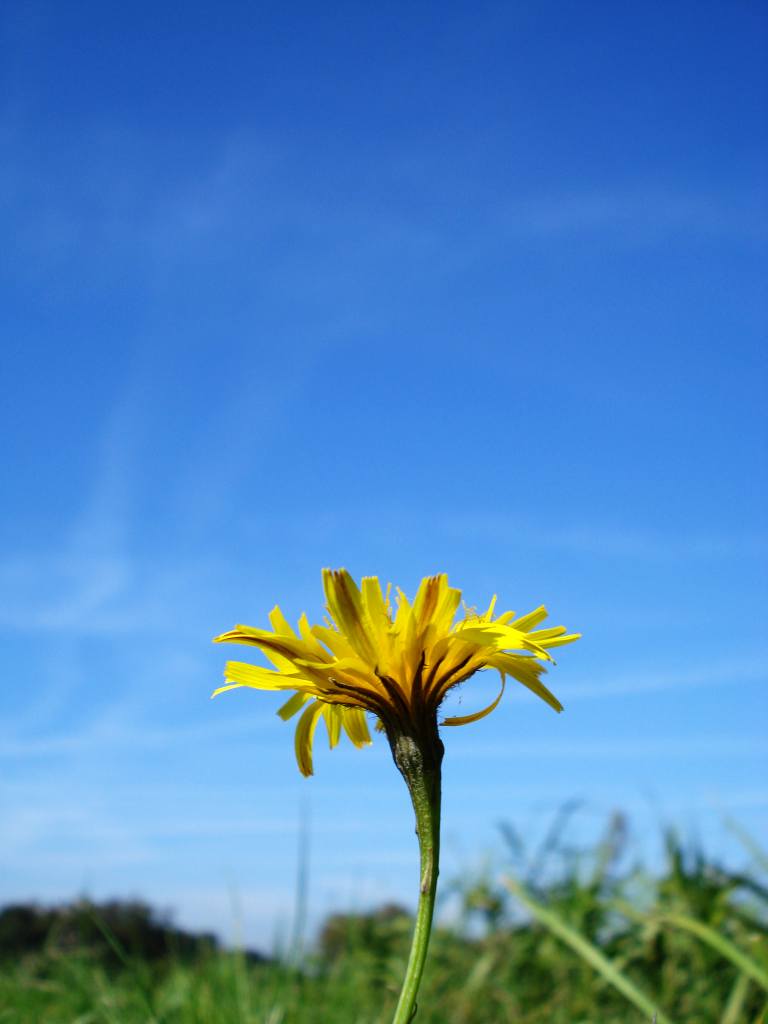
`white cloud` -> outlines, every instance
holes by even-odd
[[[664,533],[618,528],[609,524],[598,526],[575,526],[569,529],[544,530],[516,521],[510,517],[490,515],[481,511],[474,513],[467,511],[459,514],[449,514],[441,520],[442,527],[449,535],[472,536],[481,534],[487,541],[496,537],[507,542],[513,535],[518,543],[536,547],[566,550],[602,558],[620,558],[674,560],[686,560],[741,557],[768,557],[768,536],[762,534]]]
[[[655,241],[674,233],[763,237],[768,226],[758,196],[695,192],[675,187],[653,188],[638,182],[637,186],[619,189],[607,187],[578,193],[551,193],[547,195],[533,195],[501,205],[498,212],[500,225],[511,233],[547,237],[580,236],[586,233],[614,233],[625,242]]]
[[[114,715],[111,710],[104,719],[85,729],[63,734],[44,737],[13,739],[0,742],[0,757],[18,758],[31,757],[44,757],[61,754],[125,747],[138,751],[150,748],[165,748],[174,744],[186,744],[196,741],[211,741],[239,736],[251,736],[267,730],[272,731],[275,725],[271,718],[242,717],[224,722],[203,723],[199,725],[158,728],[138,726],[128,727],[115,724]]]
[[[508,744],[487,743],[479,744],[460,740],[452,745],[452,757],[527,759],[538,757],[549,760],[557,758],[636,759],[647,759],[650,766],[654,758],[668,759],[698,757],[713,758],[768,757],[768,739],[761,737],[711,735],[707,736],[655,736],[605,738],[577,740],[522,740],[518,738]]]
[[[600,699],[637,694],[653,693],[679,689],[697,690],[703,687],[736,687],[742,684],[768,682],[768,657],[758,660],[749,660],[703,666],[675,672],[664,672],[654,666],[642,671],[613,675],[598,681],[594,679],[584,682],[566,680],[562,688],[564,700],[568,702],[586,699]]]

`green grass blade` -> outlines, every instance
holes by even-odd
[[[88,914],[93,923],[124,967],[132,973],[139,992],[149,1015],[147,1024],[159,1024],[154,1005],[154,999],[151,987],[147,983],[144,973],[145,964],[130,957],[112,930],[96,911],[92,910]]]
[[[758,984],[768,992],[768,973],[758,964],[752,960],[729,940],[704,923],[688,916],[680,914],[665,914],[657,916],[659,921],[689,932],[695,935],[727,959],[742,972]]]
[[[737,1024],[742,1017],[744,1004],[748,991],[750,980],[744,973],[738,975],[732,989],[720,1020],[720,1024]]]
[[[671,1024],[670,1019],[655,1007],[653,1002],[597,948],[553,913],[534,900],[519,882],[507,876],[504,880],[505,886],[526,908],[531,914],[553,934],[564,942],[650,1020],[655,1013],[658,1024]]]

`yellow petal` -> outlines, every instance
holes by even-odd
[[[461,590],[448,586],[447,576],[443,576],[444,583],[440,603],[433,617],[433,624],[435,637],[449,634],[458,608],[461,601]]]
[[[494,711],[500,702],[504,692],[505,686],[505,677],[503,673],[501,675],[501,688],[497,697],[489,706],[482,710],[466,716],[460,716],[444,719],[441,724],[449,726],[459,726],[473,723],[478,721],[485,717]]]
[[[438,608],[442,597],[442,593],[447,584],[447,577],[444,573],[422,579],[413,604],[413,613],[418,627],[423,630],[429,624]]]
[[[548,617],[548,612],[545,606],[541,605],[529,613],[510,623],[513,628],[523,632],[528,632],[537,625]]]
[[[526,631],[529,639],[541,644],[545,641],[565,634],[566,630],[564,626],[558,626],[540,630],[530,631]]]
[[[396,661],[397,671],[393,673],[401,684],[408,686],[414,674],[421,655],[420,635],[412,606],[403,592],[398,589],[398,607],[393,627],[393,631],[396,635],[397,652],[399,656]]]
[[[238,688],[242,688],[243,684],[237,683],[225,685],[215,689],[211,695],[211,699],[217,696],[221,693],[232,690]]]
[[[558,712],[563,710],[562,704],[558,700],[539,679],[539,675],[545,671],[544,666],[540,665],[531,657],[503,653],[499,653],[488,659],[488,666],[497,668],[500,672],[510,675],[538,696]]]
[[[482,623],[479,619],[475,619],[465,626],[459,626],[455,632],[456,637],[463,642],[493,647],[497,649],[523,649],[527,641],[526,634],[512,627],[495,623]]]
[[[269,615],[270,623],[275,633],[287,636],[296,637],[296,633],[285,618],[279,606],[275,605]]]
[[[283,721],[287,721],[303,707],[309,697],[306,693],[301,692],[297,692],[276,712]]]
[[[342,723],[346,733],[355,746],[359,748],[371,744],[371,739],[364,712],[360,709],[352,708],[343,708]]]
[[[514,619],[516,612],[512,611],[507,611],[498,617],[494,621],[498,624],[507,624]]]
[[[510,650],[529,651],[548,662],[553,660],[547,652],[547,647],[552,646],[548,641],[540,644],[533,639],[534,635],[518,630],[516,625],[499,625],[498,621],[490,624],[479,624],[475,622],[457,630],[455,635],[464,642],[481,644],[487,647],[494,647],[498,650]]]
[[[328,648],[334,658],[349,658],[358,656],[358,653],[344,634],[335,629],[325,626],[316,625],[311,627],[313,637],[318,640]],[[333,659],[329,658],[327,660],[331,661]]]
[[[266,647],[261,647],[263,653],[279,672],[290,672],[294,667],[293,660],[286,657],[279,653]]]
[[[362,596],[355,581],[346,569],[335,570],[323,569],[323,580],[326,598],[331,615],[357,654],[371,663],[376,662],[376,650],[375,643],[369,635],[366,627]]]
[[[271,657],[275,654],[290,661],[298,657],[307,657],[309,650],[306,642],[294,636],[272,633],[268,631],[242,625],[237,625],[235,629],[214,638],[214,643],[229,642],[257,646]]]
[[[397,609],[394,620],[394,632],[400,635],[404,632],[406,627],[408,618],[412,616],[412,608],[405,593],[399,588],[397,588]]]
[[[335,705],[325,704],[322,712],[325,720],[329,741],[330,750],[338,744],[340,736],[342,720],[343,708]]]
[[[312,656],[316,657],[320,660],[331,662],[332,657],[326,649],[312,633],[312,628],[305,613],[303,613],[299,620],[299,628],[300,634],[307,648],[308,656]]]
[[[313,772],[312,749],[314,734],[318,721],[318,717],[323,708],[323,702],[315,700],[305,709],[298,723],[295,736],[295,753],[299,769],[305,777],[311,776]]]
[[[562,635],[548,639],[541,640],[534,634],[528,634],[538,644],[545,648],[549,648],[561,646],[574,642],[581,638],[581,634],[570,634]],[[564,627],[560,627],[562,628],[564,632]]]
[[[386,654],[389,649],[389,635],[392,625],[387,606],[379,581],[377,577],[364,577],[362,581],[362,595],[364,610],[374,636],[379,656],[379,663],[386,662]]]
[[[274,671],[247,663],[228,661],[225,666],[225,678],[228,682],[263,690],[279,690],[286,689],[307,690],[314,691],[314,684],[297,673],[289,674]]]

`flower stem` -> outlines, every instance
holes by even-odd
[[[408,785],[414,809],[420,853],[420,883],[419,898],[410,954],[401,992],[392,1024],[411,1024],[417,1012],[416,1000],[426,960],[434,909],[439,867],[441,784],[440,757],[423,758],[424,748],[420,749],[414,758],[414,749],[404,750],[402,745],[412,743],[411,737],[400,737],[398,750],[393,746],[396,761]]]

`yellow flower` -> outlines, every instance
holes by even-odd
[[[575,641],[580,634],[567,634],[564,626],[536,630],[548,615],[544,605],[518,618],[511,611],[494,618],[495,596],[484,614],[465,608],[464,618],[455,622],[462,592],[449,586],[446,574],[424,577],[412,604],[398,588],[395,614],[390,603],[391,584],[383,593],[377,577],[364,577],[360,589],[346,570],[323,570],[323,581],[329,616],[325,625],[311,625],[303,614],[294,632],[277,605],[270,614],[271,631],[240,625],[215,640],[255,646],[265,653],[275,669],[234,661],[227,662],[224,676],[228,682],[212,695],[243,686],[266,690],[295,691],[278,713],[286,721],[303,708],[295,736],[297,762],[303,775],[312,775],[312,742],[321,715],[325,720],[331,748],[338,742],[342,728],[357,748],[371,743],[364,713],[371,712],[390,738],[401,733],[427,735],[436,730],[436,712],[448,691],[482,669],[493,668],[501,674],[501,692],[490,706],[473,714],[445,719],[441,724],[455,727],[477,721],[494,710],[501,699],[507,675],[513,677],[560,712],[562,705],[539,679],[546,669],[540,661],[552,661],[548,649]]]

